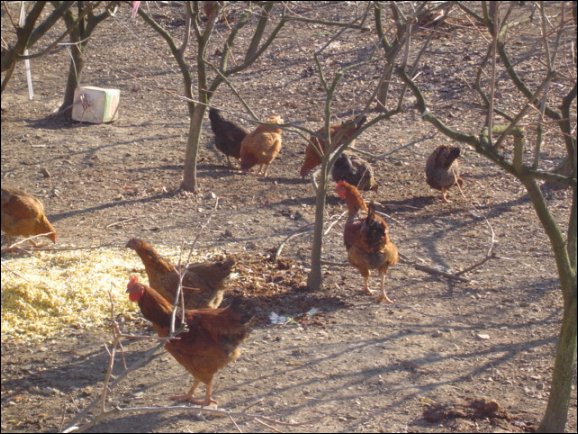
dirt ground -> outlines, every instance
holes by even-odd
[[[121,88],[121,118],[108,125],[71,124],[50,115],[61,103],[68,65],[66,50],[32,61],[36,98],[28,102],[23,68],[19,66],[2,99],[2,182],[22,188],[42,199],[60,238],[56,248],[111,246],[120,248],[135,235],[159,245],[175,245],[194,238],[219,197],[218,209],[199,241],[199,248],[217,249],[240,258],[242,282],[232,283],[228,298],[240,296],[252,299],[262,319],[244,344],[240,360],[219,372],[214,393],[220,408],[235,412],[230,418],[183,408],[151,413],[117,413],[94,425],[92,432],[215,432],[224,431],[351,432],[523,432],[535,429],[546,407],[562,304],[553,254],[522,185],[465,146],[461,160],[466,196],[452,190],[449,205],[425,184],[424,163],[430,152],[445,141],[411,109],[362,133],[357,142],[358,149],[386,157],[373,160],[380,188],[363,196],[378,201],[389,216],[392,237],[400,252],[414,261],[456,273],[484,259],[491,240],[486,218],[495,232],[497,257],[465,274],[463,283],[422,272],[406,262],[391,269],[386,280],[394,305],[381,304],[360,292],[362,277],[348,264],[342,240],[343,218],[324,240],[324,291],[312,292],[305,287],[311,239],[307,234],[288,241],[277,264],[268,259],[283,240],[313,223],[315,198],[312,184],[298,175],[304,152],[304,140],[292,132],[284,134],[282,151],[265,179],[227,169],[224,159],[209,148],[212,133],[206,120],[199,161],[200,194],[175,193],[181,181],[188,124],[180,74],[166,46],[140,19],[130,21],[127,8],[102,24],[89,46],[83,84]],[[105,331],[65,330],[61,337],[34,344],[2,342],[2,432],[51,432],[62,429],[99,394],[109,358],[104,345],[111,338]],[[324,99],[310,52],[328,41],[332,32],[314,24],[291,23],[257,64],[231,80],[261,117],[273,113],[316,130],[321,125]],[[452,124],[474,132],[484,120],[472,107],[462,110],[463,95],[476,95],[461,81],[485,53],[485,47],[475,45],[471,26],[447,26],[431,47],[439,56],[430,57],[422,72],[433,82],[447,83],[438,102]],[[123,408],[173,405],[168,397],[187,389],[192,377],[163,350],[112,390],[109,405]],[[332,106],[339,120],[360,109],[368,93],[356,92],[380,75],[372,63],[345,79]],[[376,41],[357,31],[346,31],[323,60],[329,71],[370,55]],[[362,12],[363,2],[305,2],[293,6],[297,12],[327,19],[344,19]],[[565,191],[548,192],[548,202],[563,225],[569,216],[570,194]],[[173,32],[183,29],[177,6],[150,2],[151,12],[175,17],[161,21]],[[226,85],[221,85],[213,101],[216,106],[241,112],[241,105]],[[138,360],[154,343],[126,343],[128,363]],[[330,222],[344,211],[344,205],[330,192],[326,216]],[[577,432],[575,382],[567,430]],[[272,312],[293,319],[276,325],[266,320]],[[543,157],[556,165],[556,142]],[[215,44],[225,37],[226,22],[218,24]],[[151,333],[146,324],[126,324],[128,329]],[[251,414],[289,423],[258,422]]]

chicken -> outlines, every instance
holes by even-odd
[[[187,394],[170,397],[174,400],[183,400],[205,406],[216,402],[212,397],[212,383],[214,375],[231,361],[235,361],[240,355],[239,345],[248,335],[250,330],[248,324],[250,318],[244,317],[234,305],[226,308],[214,309],[186,310],[184,314],[187,330],[176,335],[175,339],[169,339],[164,348],[193,376],[193,384]],[[152,323],[155,330],[160,337],[167,337],[170,333],[171,317],[173,306],[151,287],[138,283],[138,276],[132,276],[127,286],[130,300],[138,303],[144,317]],[[200,383],[204,383],[206,387],[206,392],[204,400],[194,400],[194,393]],[[180,323],[180,318],[177,314],[176,328]]]
[[[55,229],[45,215],[43,204],[37,199],[31,195],[18,189],[1,187],[1,229],[6,234],[9,244],[11,243],[10,238],[14,236],[24,236],[45,235],[54,243],[56,242],[57,234]]]
[[[223,299],[226,282],[234,267],[235,262],[232,258],[220,261],[188,264],[184,270],[182,266],[179,270],[166,259],[159,255],[151,244],[136,238],[129,240],[126,246],[136,251],[143,262],[151,286],[163,296],[168,302],[173,303],[179,283],[180,277],[179,271],[185,271],[182,289],[186,308],[191,309],[208,307],[213,308],[218,308]]]
[[[215,135],[215,147],[226,156],[228,166],[232,167],[229,157],[240,158],[241,143],[248,133],[245,129],[237,125],[230,121],[224,119],[220,114],[219,110],[211,108],[209,112],[209,117],[212,130]]]
[[[261,124],[253,131],[247,135],[241,144],[241,170],[246,171],[258,164],[260,165],[258,173],[267,176],[268,170],[271,163],[279,153],[281,149],[282,143],[281,137],[282,129],[273,125]],[[283,119],[279,116],[272,116],[266,120],[268,124],[283,124]]]
[[[327,144],[325,140],[320,137],[325,137],[325,128],[323,127],[316,131],[315,135],[310,137],[305,153],[305,159],[300,170],[301,177],[305,177],[311,170],[321,163],[321,159],[319,154],[324,155]],[[351,138],[356,131],[364,124],[367,118],[364,116],[357,116],[357,117],[339,124],[330,125],[330,133],[334,148],[344,143]]]
[[[426,164],[426,179],[428,184],[433,188],[441,190],[442,194],[442,199],[445,203],[450,202],[447,197],[448,189],[455,185],[463,186],[463,180],[459,175],[459,165],[457,159],[460,154],[460,148],[446,145],[439,145],[429,157]]]
[[[356,187],[360,190],[370,190],[377,191],[378,187],[377,181],[375,179],[372,167],[368,162],[358,157],[345,152],[343,152],[337,159],[334,164],[332,171],[333,180],[336,182],[343,180]]]
[[[217,15],[219,11],[220,6],[218,1],[203,1],[203,10],[208,21],[209,20],[210,21],[214,19]]]
[[[391,240],[389,234],[389,227],[386,221],[375,213],[375,206],[372,201],[367,206],[356,188],[344,181],[339,181],[336,187],[337,194],[346,202],[348,210],[348,218],[344,231],[344,242],[348,255],[349,262],[358,269],[364,279],[364,291],[369,294],[373,293],[368,284],[370,270],[377,269],[379,273],[381,282],[381,292],[380,301],[394,302],[388,297],[385,287],[385,276],[389,267],[397,264],[399,260],[398,250]],[[367,210],[367,215],[365,219],[358,218],[359,211]]]

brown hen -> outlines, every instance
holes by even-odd
[[[212,385],[214,375],[232,361],[236,360],[240,354],[239,346],[249,333],[248,317],[244,315],[233,305],[226,308],[215,309],[185,310],[185,321],[188,329],[180,333],[166,343],[165,348],[193,377],[193,385],[186,394],[170,397],[175,400],[184,400],[204,406],[217,402],[212,398]],[[160,337],[167,337],[170,333],[171,317],[173,306],[151,287],[138,283],[138,276],[132,276],[127,287],[130,300],[138,303],[144,317],[152,323],[155,330]],[[201,400],[194,399],[194,393],[200,383],[204,383],[206,387],[205,399]],[[180,318],[177,314],[176,325],[180,324]]]
[[[45,215],[43,204],[37,199],[24,191],[12,188],[7,188],[1,187],[1,229],[7,236],[9,245],[11,242],[11,238],[15,236],[24,236],[45,235],[54,243],[56,242],[57,232]],[[34,241],[30,241],[35,245]]]
[[[283,124],[283,119],[279,116],[273,116],[267,119],[267,124],[262,124],[244,138],[241,144],[241,170],[247,171],[256,165],[260,165],[257,174],[267,175],[270,164],[274,160],[281,150],[282,142],[281,135],[282,129],[274,125],[267,125],[270,124]]]
[[[389,267],[398,263],[399,259],[398,250],[391,240],[389,234],[389,227],[386,221],[375,213],[375,207],[372,201],[367,207],[356,188],[344,181],[339,181],[336,187],[337,194],[346,201],[348,212],[348,218],[344,231],[344,242],[348,255],[349,262],[358,269],[364,279],[364,291],[369,294],[373,293],[368,284],[370,270],[377,269],[379,273],[381,282],[381,292],[380,301],[394,302],[387,295],[385,288],[385,276]],[[358,216],[361,210],[367,210],[367,216],[361,220]]]
[[[321,127],[315,134],[310,137],[305,153],[305,159],[300,170],[301,177],[305,177],[311,170],[321,163],[321,157],[325,154],[327,145],[326,141],[321,138],[325,136],[325,128]],[[359,116],[338,124],[330,125],[330,132],[333,149],[348,141],[365,122],[367,118],[364,116]]]
[[[456,185],[463,186],[463,180],[459,175],[459,165],[457,159],[460,155],[460,148],[447,145],[439,145],[429,157],[426,164],[426,181],[433,189],[441,190],[442,194],[442,200],[447,203],[449,201],[447,197],[448,191],[452,186]]]
[[[136,251],[143,262],[151,286],[163,296],[169,302],[173,304],[180,280],[180,272],[185,272],[182,282],[182,288],[186,309],[211,308],[218,308],[223,299],[226,282],[234,267],[235,262],[232,258],[220,261],[190,264],[178,270],[171,262],[161,256],[150,243],[133,237],[125,246]]]

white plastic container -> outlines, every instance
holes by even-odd
[[[107,89],[91,86],[86,86],[76,88],[72,110],[72,119],[79,122],[100,123],[112,122],[118,118],[118,111],[120,99],[120,89]]]

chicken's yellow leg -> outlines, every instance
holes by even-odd
[[[450,203],[451,201],[447,198],[448,192],[448,190],[446,189],[442,189],[442,201],[446,203]]]
[[[194,394],[196,389],[200,383],[200,380],[194,379],[193,383],[188,393],[184,395],[179,395],[171,397],[172,400],[183,401],[187,401],[197,405],[206,406],[210,405],[212,403],[216,403],[216,401],[212,399],[212,380],[207,384],[205,398],[202,400],[194,399]]]
[[[270,164],[266,164],[265,167],[264,174],[263,172],[263,177],[267,177],[268,171]]]
[[[196,379],[194,379],[193,383],[190,389],[187,394],[181,395],[172,396],[170,399],[178,401],[187,401],[194,402],[194,398],[193,397],[196,390],[196,389],[200,383],[200,381]]]
[[[386,291],[385,290],[385,284],[384,286],[385,278],[386,270],[382,272],[380,272],[381,286],[382,295],[380,296],[378,300],[379,302],[383,301],[387,301],[389,303],[394,303],[394,301],[389,298]]]
[[[197,402],[197,404],[204,406],[208,406],[212,403],[218,403],[212,397],[212,379],[206,387],[206,392],[204,401]]]
[[[369,288],[368,282],[369,280],[369,275],[370,275],[369,271],[366,272],[368,273],[364,275],[364,286],[363,291],[368,294],[371,295],[373,295],[374,291],[370,289]]]

